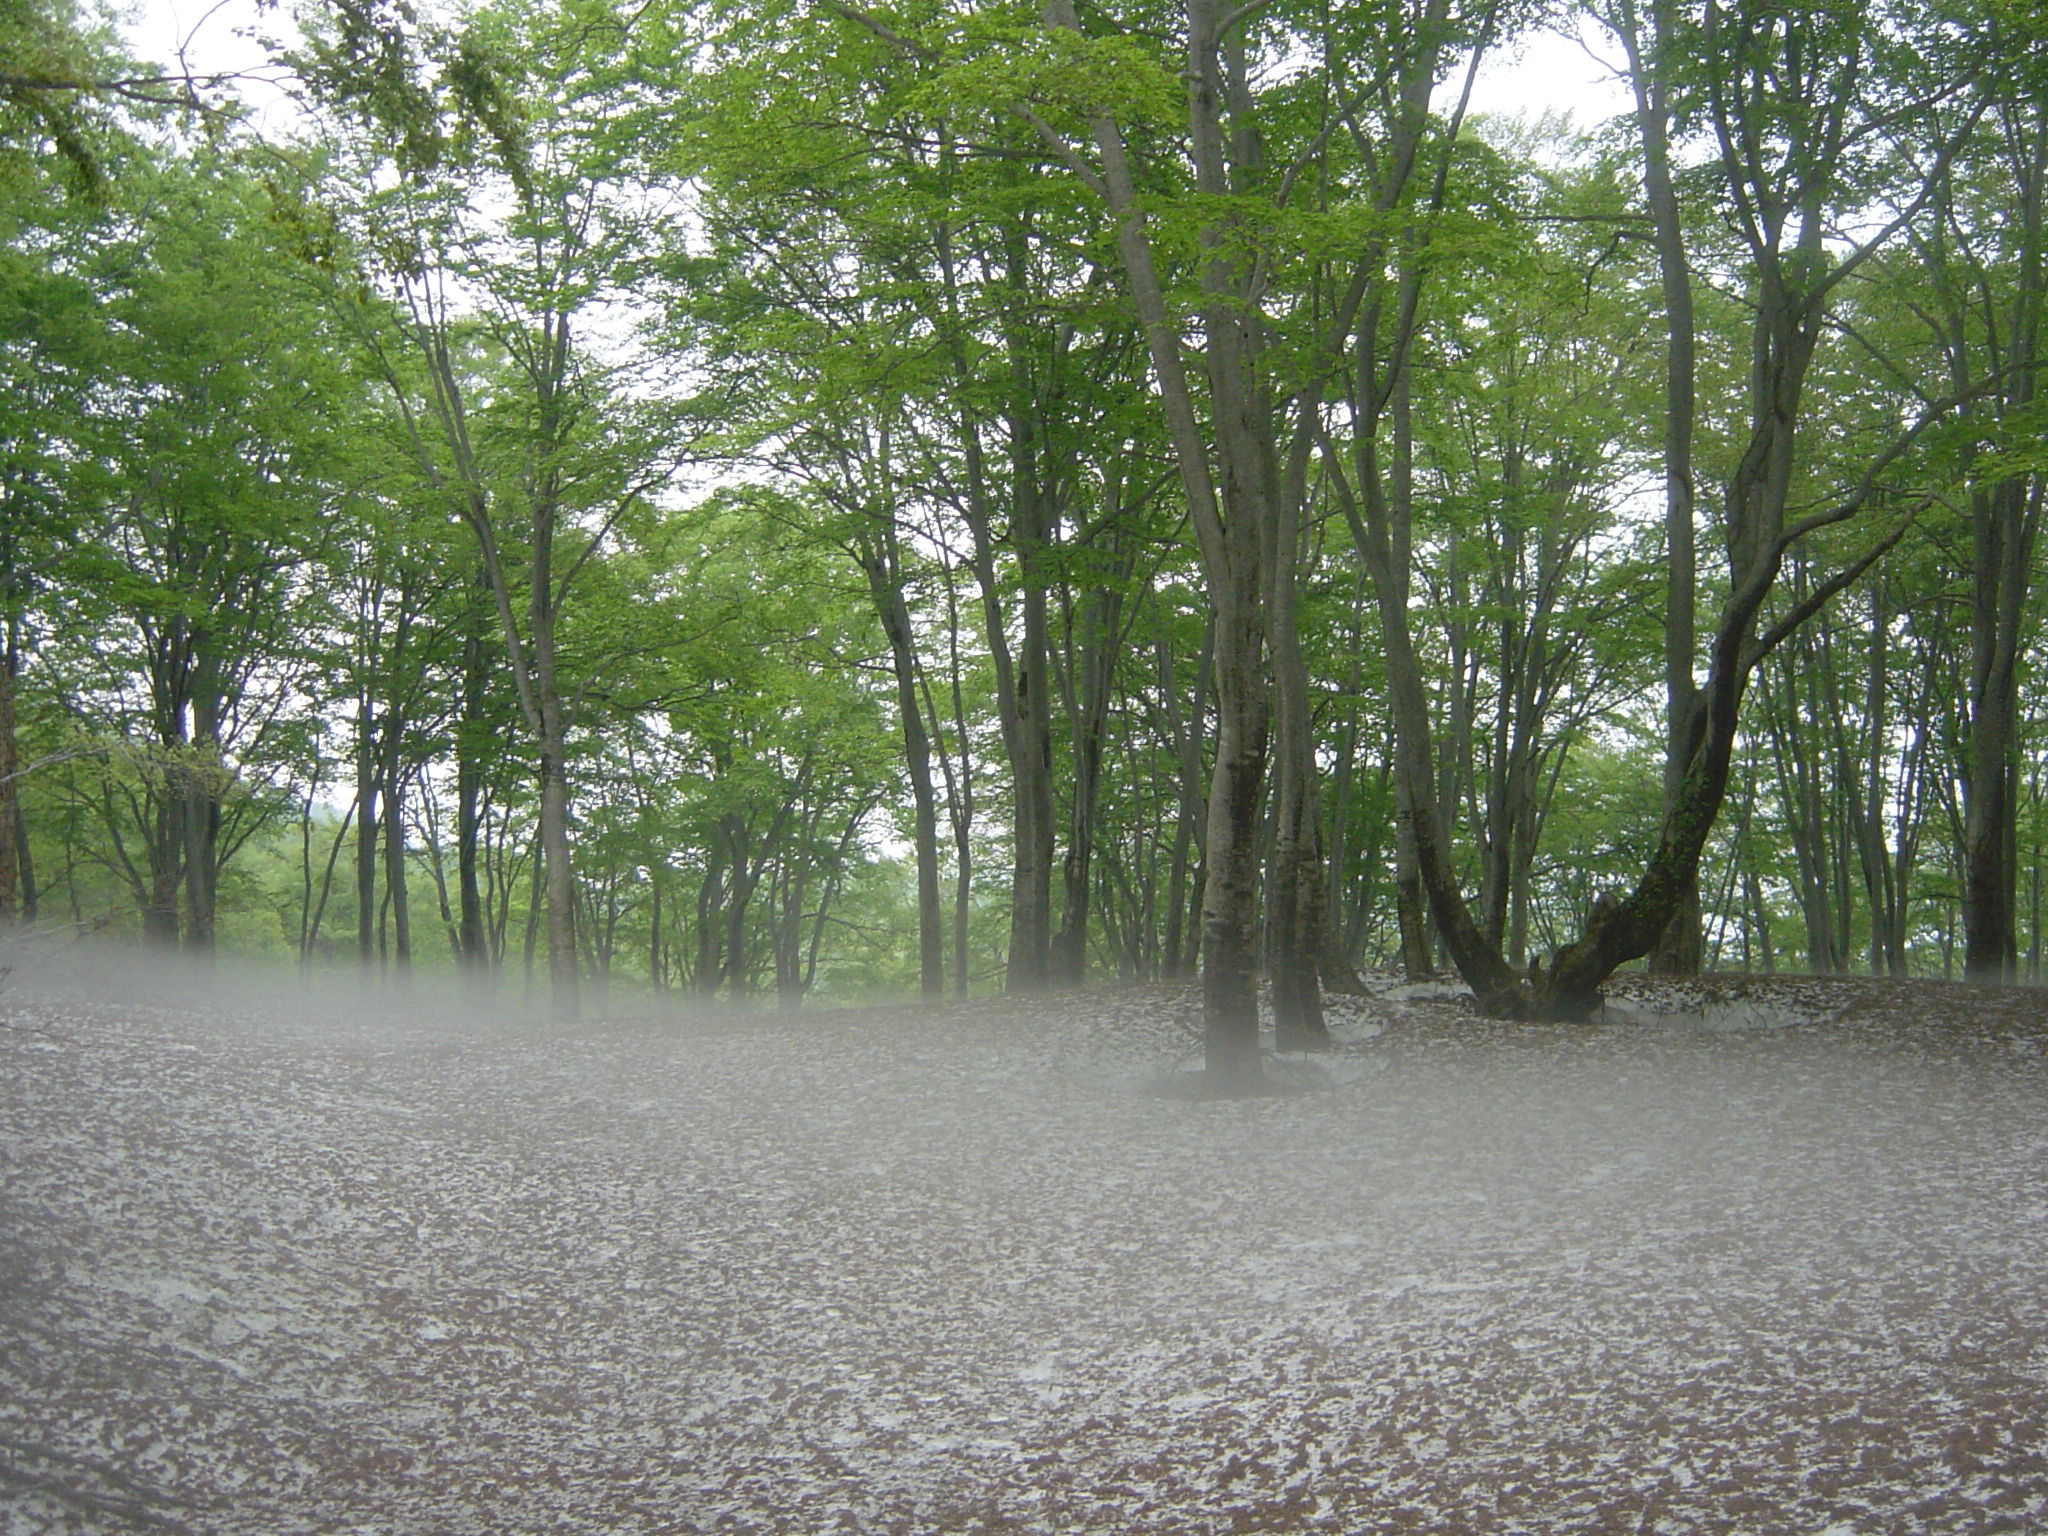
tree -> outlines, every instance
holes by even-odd
[[[1902,524],[1879,536],[1765,629],[1760,624],[1787,554],[1811,535],[1857,517],[1872,501],[1886,473],[1940,413],[1940,406],[1921,413],[1813,511],[1792,512],[1801,464],[1795,445],[1811,369],[1840,286],[1907,225],[1929,197],[1932,180],[1915,186],[1875,229],[1846,236],[1840,226],[1866,208],[1875,147],[1938,124],[1932,170],[1942,170],[1960,148],[1983,106],[1949,54],[1938,22],[1917,53],[1936,66],[1926,73],[1906,68],[1895,40],[1910,20],[1851,5],[1798,15],[1708,0],[1688,30],[1696,119],[1712,137],[1714,186],[1729,224],[1751,314],[1746,435],[1726,482],[1723,516],[1729,587],[1708,646],[1708,675],[1685,722],[1684,771],[1667,805],[1654,850],[1632,888],[1596,901],[1580,936],[1523,979],[1486,940],[1466,908],[1445,851],[1426,839],[1422,860],[1431,903],[1455,961],[1489,1011],[1578,1019],[1599,1005],[1601,985],[1614,969],[1654,948],[1681,906],[1727,789],[1742,696],[1756,665],[1830,598],[1863,574],[1904,532]],[[1392,672],[1407,675],[1408,706],[1395,708],[1414,796],[1426,796],[1427,720],[1404,641],[1406,608],[1382,593]]]
[[[627,22],[516,4],[476,14],[461,33],[404,25],[371,6],[338,5],[311,41],[305,64],[325,100],[353,115],[366,133],[356,146],[367,181],[381,164],[398,172],[397,186],[361,206],[360,249],[378,261],[400,315],[398,334],[374,336],[384,380],[411,422],[418,470],[474,537],[522,718],[538,756],[540,847],[553,1012],[561,1020],[578,1014],[569,763],[572,687],[561,674],[557,631],[564,605],[616,519],[669,474],[671,445],[651,442],[624,408],[621,370],[577,343],[594,311],[642,269],[647,222],[632,204],[638,169],[631,133],[613,111],[630,82]],[[491,397],[463,364],[465,332],[492,348],[518,393]],[[502,424],[493,463],[479,434],[484,416]],[[502,220],[485,211],[485,183],[506,210]]]
[[[296,679],[308,663],[302,636],[314,621],[306,573],[324,554],[333,443],[323,419],[347,391],[315,311],[294,300],[262,185],[231,160],[204,154],[196,162],[166,161],[146,180],[135,170],[124,192],[136,203],[88,278],[110,335],[87,408],[92,426],[73,449],[93,462],[102,516],[53,573],[68,594],[52,636],[69,653],[74,707],[104,732],[121,770],[102,800],[149,937],[203,954],[212,951],[219,874],[269,806],[248,794],[241,767],[261,762],[292,708]],[[141,846],[133,859],[121,838],[123,824]],[[74,470],[74,495],[89,482]]]
[[[2047,65],[2038,23],[1994,13],[1987,20],[1995,35],[2019,28],[2013,80],[1958,156],[1931,171],[1929,217],[1916,224],[1911,242],[1928,291],[1924,306],[1940,371],[1924,387],[1956,396],[1968,497],[1970,642],[1962,852],[1966,975],[1986,981],[2014,981],[2018,971],[2019,672],[2032,617],[2028,604],[2048,482],[2048,469],[2027,445],[2038,435],[2043,306],[2048,300],[2048,226],[2044,226],[2044,198],[2048,198],[2048,121],[2037,86]]]

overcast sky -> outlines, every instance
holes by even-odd
[[[255,0],[140,0],[127,34],[142,56],[170,64],[183,52],[186,67],[197,73],[238,71],[260,76],[268,59],[257,38],[289,28],[289,14],[274,7],[264,14]],[[1496,56],[1483,71],[1475,107],[1480,111],[1538,113],[1547,110],[1567,110],[1582,127],[1621,111],[1627,103],[1609,68],[1595,61],[1578,41],[1544,33],[1530,35],[1507,54]],[[277,94],[257,84],[246,89],[259,109]]]

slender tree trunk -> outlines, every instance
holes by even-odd
[[[1278,494],[1274,402],[1260,368],[1263,326],[1251,273],[1224,222],[1203,229],[1200,314],[1209,414],[1206,428],[1187,374],[1181,324],[1169,310],[1123,136],[1115,120],[1103,114],[1089,120],[1101,168],[1090,180],[1112,213],[1120,262],[1142,327],[1214,614],[1218,733],[1209,797],[1202,925],[1205,1077],[1211,1093],[1255,1092],[1261,1079],[1254,965],[1258,832],[1270,723],[1262,556],[1271,536]],[[1198,192],[1220,204],[1233,192],[1233,173],[1248,173],[1256,166],[1257,146],[1249,132],[1241,32],[1224,35],[1220,0],[1188,0],[1186,74],[1188,141]],[[1056,29],[1081,32],[1072,0],[1048,0],[1046,18]]]
[[[18,787],[19,760],[15,704],[20,666],[15,622],[11,613],[4,618],[4,632],[0,632],[0,930],[22,917],[21,867],[16,830],[20,819]]]
[[[1673,27],[1668,0],[1650,0],[1647,30],[1633,0],[1617,0],[1608,21],[1626,52],[1644,173],[1645,196],[1658,265],[1666,342],[1663,453],[1666,600],[1664,630],[1666,725],[1664,795],[1667,814],[1675,805],[1687,772],[1687,731],[1696,700],[1694,672],[1697,646],[1695,513],[1692,459],[1696,417],[1696,326],[1691,275],[1670,157],[1671,107],[1663,60]],[[1673,921],[1650,954],[1650,969],[1666,975],[1697,975],[1702,959],[1701,903],[1696,870],[1682,879]]]
[[[332,890],[335,872],[357,807],[352,804],[346,812],[331,844],[325,864],[317,898],[303,922],[300,949],[301,971],[309,974],[327,904]]]
[[[393,947],[392,962],[394,973],[402,978],[410,973],[412,946],[410,924],[409,892],[406,877],[406,848],[403,811],[402,736],[396,717],[387,717],[383,791],[385,846],[385,882],[391,906]]]
[[[219,706],[211,689],[201,686],[192,702],[192,757],[184,764],[182,778],[185,896],[184,949],[191,956],[210,961],[214,951],[221,809],[226,771],[221,748]]]
[[[1202,921],[1205,1071],[1214,1092],[1238,1093],[1259,1076],[1259,1036],[1255,986],[1255,921],[1258,871],[1257,830],[1266,769],[1268,712],[1263,685],[1257,618],[1241,599],[1217,615],[1218,737],[1208,796],[1208,872],[1203,892]]]
[[[1394,894],[1400,969],[1409,981],[1425,979],[1434,974],[1435,964],[1429,925],[1428,905],[1419,859],[1415,809],[1404,779],[1397,768],[1395,776],[1397,803],[1396,813]]]
[[[359,968],[366,974],[375,969],[378,821],[377,728],[375,708],[365,686],[357,701],[356,744],[356,792],[354,809],[356,822],[355,868],[357,911],[357,951]]]
[[[666,990],[663,921],[663,891],[662,866],[658,863],[649,869],[649,916],[648,961],[650,991],[658,996]]]
[[[487,987],[493,967],[479,873],[480,844],[484,829],[482,805],[485,782],[485,756],[490,736],[489,720],[485,710],[488,671],[480,616],[473,613],[463,638],[461,693],[455,736],[457,817],[456,848],[458,921],[456,939],[456,963],[474,986]]]
[[[1162,639],[1157,648],[1160,695],[1176,753],[1178,804],[1170,863],[1162,950],[1164,978],[1172,981],[1195,970],[1199,925],[1186,922],[1192,907],[1191,888],[1198,888],[1197,874],[1206,835],[1206,800],[1203,789],[1202,738],[1211,686],[1214,621],[1205,623],[1189,704],[1183,709],[1171,648]]]
[[[1069,635],[1067,649],[1073,679],[1066,688],[1065,706],[1069,722],[1070,770],[1068,837],[1062,871],[1062,916],[1051,946],[1054,979],[1062,985],[1081,985],[1085,980],[1105,737],[1122,629],[1122,591],[1132,574],[1131,560],[1124,557],[1110,576],[1084,595],[1080,638]]]
[[[724,839],[718,836],[707,853],[706,868],[699,887],[696,905],[696,959],[692,978],[698,994],[708,999],[716,993],[721,976],[719,939],[724,880]]]
[[[1015,659],[1013,780],[1015,801],[1011,935],[1008,989],[1014,992],[1038,991],[1053,980],[1051,948],[1053,929],[1052,892],[1055,839],[1051,733],[1050,675],[1043,565],[1048,513],[1040,487],[1033,485],[1016,490],[1012,530],[1018,544],[1023,586],[1022,637]],[[1036,457],[1020,451],[1014,474],[1037,476]]]
[[[913,795],[913,848],[916,869],[920,990],[924,999],[942,997],[945,984],[945,936],[940,884],[937,801],[932,770],[932,753],[919,686],[919,668],[910,616],[904,596],[895,525],[886,510],[877,514],[872,538],[855,550],[889,645],[906,766]]]
[[[932,735],[940,744],[939,759],[947,790],[948,819],[954,843],[955,871],[952,924],[954,995],[965,998],[971,986],[970,926],[974,868],[973,834],[974,818],[974,772],[966,710],[957,592],[950,567],[945,574],[948,625],[949,687],[953,731],[958,757],[945,750],[941,717],[926,680],[926,698]]]
[[[556,514],[552,506],[534,512],[534,547],[529,585],[529,617],[540,774],[540,837],[544,874],[548,961],[552,1016],[556,1023],[575,1022],[580,1012],[575,906],[575,878],[571,862],[570,795],[567,762],[567,722],[556,673],[555,623],[551,544]]]

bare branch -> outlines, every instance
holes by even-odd
[[[1779,645],[1829,602],[1836,595],[1862,577],[1874,563],[1897,545],[1922,511],[1939,500],[1930,493],[1910,507],[1891,530],[1855,560],[1835,573],[1784,615],[1745,651],[1742,666],[1745,673],[1752,671]]]

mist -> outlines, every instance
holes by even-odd
[[[2046,1516],[2048,1148],[2038,995],[1800,979],[1775,986],[1769,1031],[1625,1022],[1568,1030],[1480,1021],[1454,997],[1333,1000],[1340,1041],[1311,1092],[1207,1103],[1152,1091],[1192,1050],[1193,993],[1152,988],[814,1016],[615,1018],[564,1029],[518,1021],[439,990],[410,998],[253,972],[166,970],[116,950],[18,960],[1,993],[0,1504],[9,1530],[373,1531],[1412,1531],[2013,1530]]]

